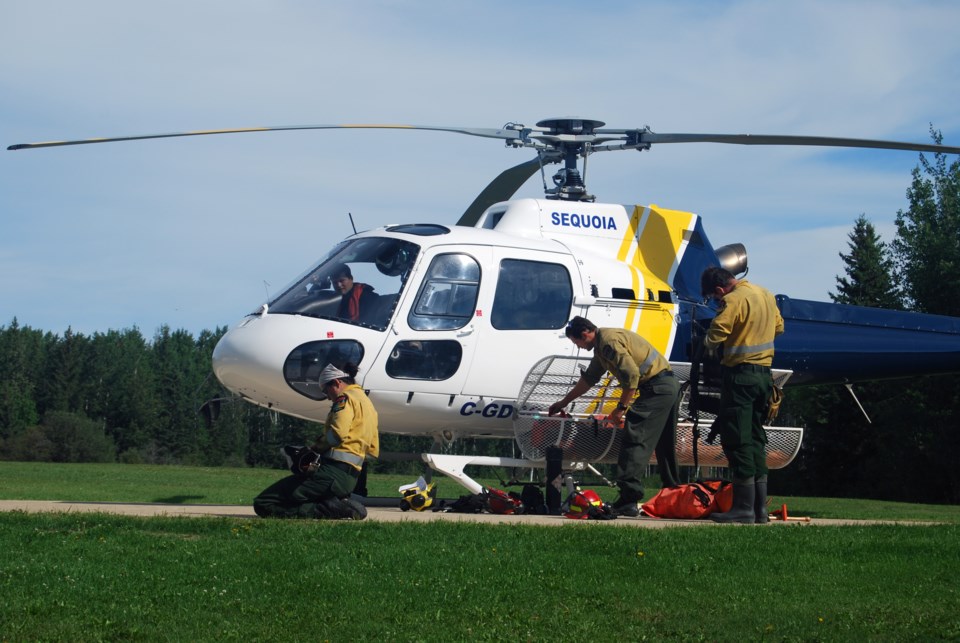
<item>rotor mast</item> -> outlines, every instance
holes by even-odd
[[[595,196],[587,193],[584,179],[587,157],[591,152],[591,146],[596,137],[596,129],[605,125],[603,121],[570,117],[544,119],[536,123],[538,128],[543,128],[543,133],[535,136],[561,158],[564,166],[552,177],[554,188],[547,188],[544,180],[546,198],[566,201],[591,202],[595,201]],[[582,157],[584,161],[584,173],[579,172],[578,161]],[[541,161],[547,155],[541,152]],[[560,162],[547,158],[548,162]]]

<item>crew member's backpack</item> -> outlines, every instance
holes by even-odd
[[[703,518],[714,512],[725,512],[731,510],[733,497],[733,486],[729,481],[710,480],[697,483],[690,483],[662,489],[652,498],[640,506],[645,515],[656,518],[692,519]]]

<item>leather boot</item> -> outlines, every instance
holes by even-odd
[[[342,502],[337,498],[330,497],[318,499],[314,505],[314,517],[318,519],[337,519],[342,517],[341,514],[344,509]]]
[[[712,521],[722,523],[734,523],[751,524],[755,523],[755,512],[754,508],[755,498],[755,481],[752,476],[744,479],[733,479],[733,500],[731,510],[723,513],[713,513],[709,516]]]
[[[364,520],[367,516],[367,511],[365,506],[358,500],[351,496],[341,499],[343,510],[341,516],[343,518],[348,518],[354,520]]]
[[[757,524],[764,524],[769,523],[769,515],[767,505],[767,485],[768,475],[763,475],[755,477],[755,495],[754,506],[755,520]]]
[[[326,498],[316,501],[315,517],[319,519],[345,519],[362,520],[366,518],[367,514],[365,506],[360,502],[349,497],[342,498]]]

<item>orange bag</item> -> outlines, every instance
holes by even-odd
[[[662,489],[649,501],[641,505],[642,511],[648,516],[655,518],[697,519],[705,517],[711,513],[729,511],[732,505],[733,487],[729,481],[711,480],[698,483],[690,483]]]

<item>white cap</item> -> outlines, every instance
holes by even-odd
[[[331,364],[328,364],[320,373],[318,380],[320,385],[322,386],[335,379],[345,379],[350,377],[347,373],[337,368]]]

